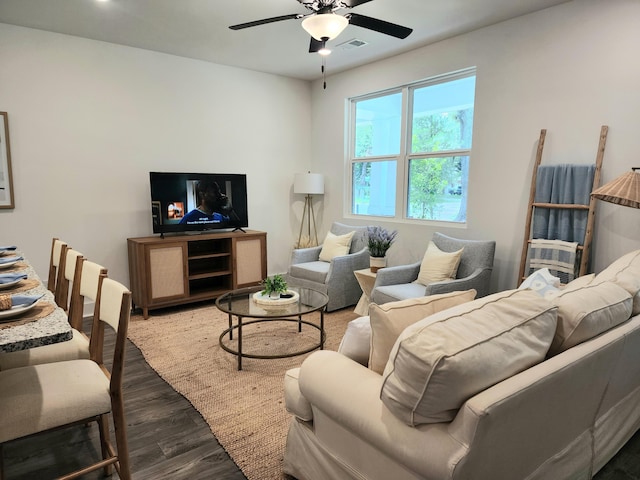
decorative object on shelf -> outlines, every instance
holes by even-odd
[[[282,275],[277,274],[269,278],[268,276],[263,282],[263,289],[260,293],[265,296],[268,296],[273,299],[279,299],[282,293],[287,293],[287,284]]]
[[[324,195],[324,176],[320,174],[308,172],[304,173],[295,174],[294,183],[294,194],[306,194],[298,241],[295,248],[304,248],[318,245],[317,231],[316,227],[314,210],[312,200],[312,195]],[[307,236],[303,239],[302,234],[306,216],[307,222]],[[312,225],[313,227],[313,240],[312,237]]]
[[[11,209],[15,208],[14,200],[13,187],[11,164],[11,158],[9,138],[8,116],[8,112],[0,112],[0,209]]]
[[[640,167],[633,167],[631,171],[622,175],[593,191],[590,195],[596,199],[634,208],[640,208]]]
[[[393,243],[397,235],[397,230],[390,231],[380,226],[367,226],[368,240],[368,245],[370,256],[370,268],[372,272],[377,272],[380,268],[384,268],[386,265],[386,253]]]

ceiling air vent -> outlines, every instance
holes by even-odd
[[[348,50],[361,47],[366,45],[369,43],[362,40],[353,38],[336,46],[346,50]]]

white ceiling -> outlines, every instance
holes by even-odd
[[[321,60],[318,55],[308,53],[309,37],[300,25],[301,20],[287,20],[235,31],[230,30],[227,26],[266,18],[309,11],[294,0],[111,0],[104,2],[93,0],[0,0],[0,22],[72,35],[259,71],[308,80],[319,79]],[[327,59],[327,73],[331,74],[404,52],[453,36],[525,14],[563,3],[569,0],[375,0],[348,10],[339,10],[340,15],[350,11],[412,28],[414,33],[403,40],[351,25],[329,44],[333,52]],[[368,44],[358,48],[346,49],[336,46],[353,39],[363,40]]]

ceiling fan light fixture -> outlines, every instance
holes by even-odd
[[[330,40],[336,37],[346,28],[349,23],[348,19],[343,16],[332,13],[326,14],[319,14],[306,17],[302,22],[302,27],[313,37],[320,42],[324,38]]]

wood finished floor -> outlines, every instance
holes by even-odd
[[[217,441],[201,416],[186,399],[177,393],[149,367],[139,350],[127,340],[126,363],[124,391],[132,472],[134,480],[182,479],[197,480],[247,480]],[[100,456],[96,424],[89,427],[78,427],[11,442],[4,447],[4,464],[6,480],[47,480],[68,472],[97,460]],[[640,480],[640,431],[625,446],[594,478],[598,480]],[[82,478],[91,480],[103,478],[101,470]],[[110,351],[113,339],[110,334],[106,339],[105,351]],[[113,479],[119,478],[114,472]]]

